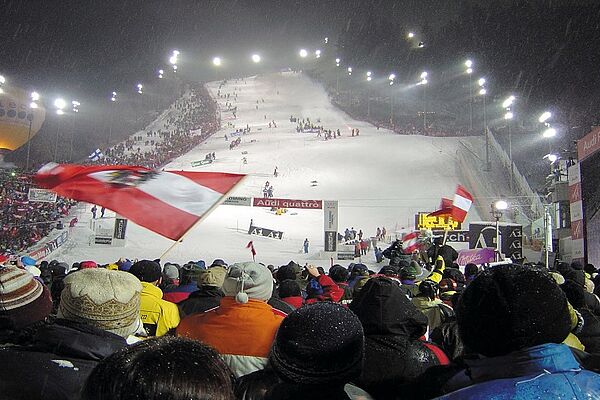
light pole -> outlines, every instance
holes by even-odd
[[[338,94],[339,96],[339,74],[340,60],[341,62],[340,58],[337,58],[335,59],[336,63],[336,91]]]
[[[427,125],[426,124],[426,115],[427,111],[426,106],[426,86],[428,83],[427,76],[428,78],[428,73],[424,71],[425,72],[422,72],[420,76],[421,80],[417,85],[419,85],[423,86],[423,134],[425,133]]]
[[[390,87],[390,124],[393,129],[394,123],[394,98],[393,87],[396,76],[394,73],[391,73],[388,78]]]
[[[55,100],[54,105],[56,109],[56,114],[60,116],[64,115],[64,111],[62,110],[66,107],[66,103],[63,99],[59,98]],[[60,131],[60,118],[57,123],[57,128],[55,144],[54,156],[53,158],[54,162],[58,162],[58,146]]]
[[[74,135],[76,120],[77,119],[73,118],[73,123],[71,132],[70,145],[69,162],[72,162],[73,152],[73,147]],[[79,106],[82,104],[76,100],[72,100],[72,110],[75,114],[79,113]]]
[[[112,136],[112,123],[114,118],[111,114],[109,117],[109,132],[107,144],[110,145],[111,140]],[[115,91],[113,91],[110,100],[111,100],[111,104],[115,104],[117,101],[117,92]]]
[[[487,90],[485,87],[486,82],[484,78],[480,78],[478,81],[478,85],[480,86],[479,95],[481,95],[483,100],[483,118],[485,141],[485,161],[486,159],[485,166],[485,171],[491,171],[490,156],[489,148],[490,146],[487,122],[487,106],[486,102]]]
[[[372,72],[370,71],[369,70],[366,74],[367,86],[368,84],[367,95],[367,117],[370,118],[370,92],[371,88],[369,84],[368,83],[369,82],[372,80]]]
[[[506,110],[504,117],[507,123],[508,135],[509,154],[510,166],[510,190],[513,191],[514,181],[514,164],[512,154],[512,144],[511,121],[514,116],[513,112],[511,111],[511,107],[515,99],[515,97],[511,95],[504,101],[502,105]]]
[[[473,99],[472,82],[472,78],[473,68],[472,70],[473,62],[470,60],[466,60],[465,65],[467,67],[466,72],[469,78],[469,121],[470,121],[469,125],[471,132],[473,129]]]
[[[30,170],[29,169],[30,161],[31,137],[32,130],[33,114],[33,110],[38,108],[38,104],[36,102],[40,99],[40,95],[35,91],[30,94],[31,101],[32,100],[29,107],[31,112],[26,116],[29,122],[28,137],[27,153],[26,162],[26,171]]]
[[[503,200],[499,200],[494,203],[492,203],[491,208],[491,213],[495,220],[496,245],[496,250],[495,261],[500,261],[501,251],[501,239],[499,227],[499,221],[502,217],[503,213],[508,207],[508,203]]]

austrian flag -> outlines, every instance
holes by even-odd
[[[51,163],[41,168],[35,176],[35,181],[38,186],[51,190],[64,197],[99,205],[111,210],[150,230],[173,240],[178,240],[195,224],[204,217],[243,179],[245,175],[213,172],[158,171],[136,166],[87,166]]]
[[[451,216],[454,221],[464,222],[467,214],[473,202],[473,198],[471,194],[463,187],[459,185],[456,190],[456,191],[452,205],[452,211]]]

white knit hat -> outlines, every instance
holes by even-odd
[[[266,266],[252,262],[247,262],[243,263],[237,263],[230,266],[228,270],[227,275],[223,283],[222,289],[225,295],[233,297],[240,303],[246,303],[249,298],[259,300],[266,301],[271,298],[273,290],[273,280],[272,275]]]

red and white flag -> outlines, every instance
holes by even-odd
[[[447,198],[442,198],[438,210],[428,214],[428,216],[450,216],[452,213],[452,200]]]
[[[420,236],[420,232],[410,232],[412,233],[405,234],[402,239],[402,247],[405,254],[410,254],[419,249],[421,245]]]
[[[465,188],[458,184],[452,205],[452,209],[451,216],[454,221],[464,222],[465,218],[473,202],[473,197]]]
[[[245,175],[213,172],[155,171],[144,167],[115,165],[111,166],[88,166],[50,163],[41,168],[35,176],[35,183],[43,188],[49,189],[64,197],[99,205],[111,210],[150,230],[173,240],[178,240],[197,222],[208,214],[225,196],[232,189],[243,179]]]
[[[253,241],[251,241],[247,244],[246,248],[250,249],[251,253],[253,257],[253,260],[256,255],[256,251],[253,244]]]

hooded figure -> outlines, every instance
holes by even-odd
[[[448,358],[436,345],[421,340],[427,329],[428,320],[406,297],[395,281],[385,277],[377,277],[369,280],[353,300],[349,307],[359,317],[365,333],[365,358],[362,373],[357,383],[368,392],[378,398],[391,398],[397,393],[395,386],[413,379],[432,366],[449,364]]]

